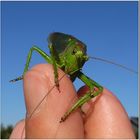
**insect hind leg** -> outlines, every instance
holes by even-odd
[[[79,99],[67,112],[61,117],[60,123],[65,121],[72,112],[73,112],[80,107],[85,103],[89,101],[93,98],[97,96],[102,93],[103,89],[103,87],[93,80],[88,77],[80,71],[78,74],[78,78],[82,81],[89,87],[89,91],[86,92],[84,96]]]

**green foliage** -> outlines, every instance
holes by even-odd
[[[6,126],[8,127],[3,126],[3,124],[1,124],[1,139],[8,139],[9,138],[11,133],[13,129],[13,126],[11,125]]]
[[[140,119],[137,117],[131,117],[130,120],[135,134],[136,139],[140,138],[139,137],[138,133],[139,127],[138,120]]]

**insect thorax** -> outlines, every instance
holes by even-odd
[[[84,64],[88,59],[88,55],[87,57],[86,52],[84,52],[79,48],[77,46],[77,49],[74,45],[74,47],[67,48],[69,49],[65,51],[65,54],[64,52],[61,56],[60,54],[60,59],[61,61],[64,65],[63,69],[66,73],[71,75],[81,69],[82,69],[82,68]]]

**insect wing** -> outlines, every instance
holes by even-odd
[[[79,45],[84,52],[86,52],[86,45],[82,42],[76,38],[71,35],[66,34],[58,32],[55,32],[51,34],[50,35],[48,39],[49,43],[53,43],[52,44],[57,52],[58,54],[59,52],[59,54],[64,52],[69,46],[69,42],[72,40],[75,40],[76,43],[79,44]]]
[[[48,39],[49,43],[53,43],[52,44],[57,52],[58,53],[60,54],[61,53],[68,47],[68,41],[70,38],[70,36],[62,33],[55,32],[55,33],[50,34],[49,38]]]

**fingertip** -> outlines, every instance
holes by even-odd
[[[117,97],[113,95],[110,91],[104,88],[103,92],[99,97],[99,99],[97,96],[97,99],[91,101],[90,105],[88,107],[88,114],[86,114],[85,121],[85,132],[86,138],[135,138],[130,122],[127,114],[124,108],[120,102],[117,98]]]
[[[15,126],[10,136],[10,139],[24,139],[25,137],[25,120],[22,120],[18,122]]]
[[[28,115],[32,113],[34,109],[41,100],[44,95],[45,97],[45,95],[49,90],[50,82],[48,78],[45,74],[44,69],[45,65],[41,64],[34,66],[33,68],[25,73],[23,82],[24,90],[25,99],[27,114]],[[44,102],[43,101],[41,105],[40,103],[40,108],[42,107]],[[46,66],[49,67],[49,65]]]
[[[70,116],[66,121],[60,124],[60,122],[59,124],[61,118],[67,110],[71,102],[71,101],[75,96],[76,95],[75,90],[72,83],[65,73],[62,70],[58,69],[58,73],[60,81],[59,80],[59,85],[60,93],[54,83],[54,71],[52,65],[48,64],[42,64],[34,67],[29,71],[26,74],[24,78],[24,86],[26,105],[27,103],[28,116],[26,120],[26,132],[27,130],[26,137],[29,138],[69,138],[67,137],[76,138],[81,138],[83,134],[82,127],[83,126],[81,117],[79,111],[77,111]],[[30,117],[33,111],[34,111],[34,112],[31,118]],[[35,106],[38,106],[35,112],[34,110],[37,107]],[[76,123],[78,124],[80,125],[76,125]],[[40,104],[39,106],[37,105]],[[35,127],[32,126],[37,126]],[[80,129],[78,128],[81,127]]]

